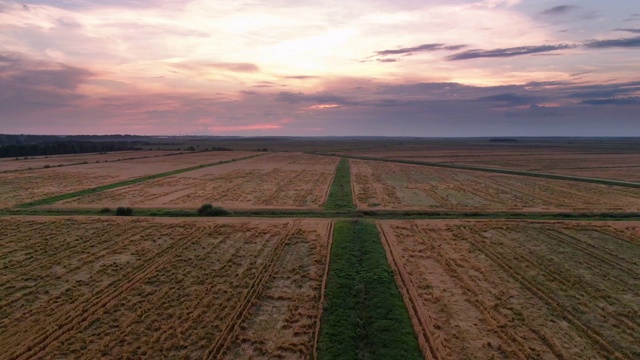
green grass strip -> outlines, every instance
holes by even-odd
[[[396,219],[402,220],[417,219],[434,220],[438,219],[517,220],[558,220],[581,221],[640,221],[640,212],[497,212],[441,211],[391,210],[351,210],[333,211],[311,210],[302,209],[297,210],[257,209],[255,210],[233,210],[223,217],[287,218],[302,218],[369,219],[375,220]],[[0,216],[114,216],[114,209],[105,212],[102,208],[49,208],[10,208],[0,209]],[[196,209],[147,208],[135,208],[133,216],[148,217],[198,217]]]
[[[331,260],[325,293],[326,301],[323,313],[319,343],[319,360],[345,359],[400,360],[421,359],[422,357],[405,305],[397,287],[376,227],[373,223],[359,220],[344,221],[335,222],[331,255]]]
[[[342,158],[338,164],[328,197],[324,207],[327,210],[355,209],[356,207],[353,200],[351,185],[351,177],[349,163],[348,159]]]
[[[247,159],[263,155],[259,154],[242,158],[195,166],[171,171],[167,172],[154,174],[105,185],[74,192],[62,194],[25,203],[16,205],[19,208],[28,208],[36,206],[52,204],[56,202],[77,197],[96,193],[116,188],[132,185],[151,180],[169,176],[208,167]]]
[[[640,183],[634,182],[596,178],[579,177],[577,176],[542,173],[518,170],[503,169],[446,163],[440,163],[421,161],[381,158],[360,156],[340,155],[345,157],[354,159],[376,161],[425,166],[475,171],[496,173],[510,175],[515,175],[542,178],[590,183],[605,185],[627,187],[640,188]],[[322,153],[322,155],[333,156],[339,155],[329,153]]]

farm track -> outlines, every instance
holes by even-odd
[[[115,283],[103,287],[85,299],[79,299],[71,309],[65,309],[64,313],[53,315],[50,324],[32,338],[25,348],[9,354],[9,359],[27,359],[40,356],[51,343],[64,337],[90,319],[90,317],[103,308],[127,290],[155,271],[189,243],[190,239],[175,239],[173,243],[137,269]]]
[[[208,359],[216,359],[221,358],[230,342],[234,340],[238,333],[240,324],[247,315],[250,307],[257,297],[273,271],[275,262],[281,254],[286,243],[300,224],[301,220],[294,220],[288,227],[287,231],[281,236],[276,246],[265,262],[246,292],[239,306],[235,311],[222,333],[205,353],[203,358]]]
[[[473,246],[507,273],[515,280],[530,292],[548,305],[563,318],[570,322],[575,328],[581,332],[599,346],[602,355],[606,357],[612,356],[617,359],[634,359],[631,355],[623,351],[618,351],[609,343],[604,340],[602,334],[597,330],[579,320],[576,314],[561,303],[555,300],[550,290],[538,282],[528,278],[502,257],[486,247],[481,245],[479,241],[472,241],[466,240]]]

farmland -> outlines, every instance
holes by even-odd
[[[380,226],[390,259],[393,264],[408,307],[414,315],[414,327],[433,358],[501,358],[505,359],[528,358],[606,358],[631,359],[640,357],[638,337],[640,330],[639,315],[640,264],[638,260],[640,253],[640,225],[636,223],[509,222],[489,221],[383,221]]]
[[[329,189],[339,158],[295,153],[276,153],[224,165],[206,168],[130,186],[85,196],[56,204],[56,206],[77,207],[128,206],[155,208],[171,207],[176,208],[196,208],[205,203],[215,203],[228,208],[293,208],[297,207],[318,208],[326,201]]]
[[[640,191],[633,189],[552,179],[546,179],[453,169],[449,169],[375,161],[351,160],[351,164],[353,176],[354,196],[359,208],[405,209],[499,210],[556,211],[640,211]]]
[[[332,151],[349,148],[349,140],[331,139],[320,149],[317,141],[264,139],[258,144],[242,139],[240,148],[257,150],[177,153],[145,151],[0,160],[0,166],[15,163],[18,168],[0,174],[0,343],[0,359],[126,358],[279,359],[640,359],[640,191],[634,184],[568,179],[436,166],[461,163],[482,167],[564,172],[570,162],[581,168],[591,159],[618,169],[631,168],[640,149],[627,140],[601,145],[594,141],[548,145],[479,144],[484,140],[412,141],[404,147],[394,141],[356,140],[353,151]],[[424,160],[431,165],[398,163],[395,159]],[[374,156],[387,161],[348,158],[353,155]],[[220,146],[198,139],[194,147]],[[208,202],[212,212],[196,211]],[[267,145],[285,152],[265,151]],[[176,142],[172,146],[186,148],[187,144]]]
[[[636,182],[640,182],[640,156],[635,144],[619,145],[608,143],[565,144],[557,142],[553,143],[527,143],[519,145],[510,144],[464,143],[455,146],[431,145],[402,146],[386,148],[377,148],[366,150],[356,150],[340,153],[349,156],[357,156],[431,163],[453,164],[487,168],[505,169],[592,178],[596,178]]]
[[[2,268],[0,347],[10,351],[0,354],[0,358],[65,358],[83,356],[91,358],[133,356],[139,358],[178,357],[245,358],[253,356],[270,357],[307,358],[312,355],[321,308],[320,300],[328,250],[331,220],[261,220],[239,219],[221,221],[172,219],[152,220],[108,220],[85,217],[69,218],[19,218],[0,218],[0,229]]]
[[[34,169],[73,165],[78,164],[99,163],[103,162],[127,160],[153,157],[166,156],[179,153],[175,151],[120,151],[101,154],[94,153],[88,154],[60,155],[42,156],[23,158],[4,158],[0,159],[0,173]]]
[[[15,172],[0,174],[0,207],[12,206],[17,204],[106,184],[199,165],[215,163],[249,156],[255,154],[250,152],[204,152],[200,153],[154,157],[103,163],[95,163]]]

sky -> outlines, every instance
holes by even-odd
[[[71,0],[0,1],[0,134],[67,134],[214,135],[265,136],[408,136],[433,137],[482,136],[640,136],[640,7],[637,0],[600,1],[502,0],[367,0],[335,1],[307,0],[231,1],[117,0],[109,1]]]

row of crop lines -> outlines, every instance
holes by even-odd
[[[15,319],[20,319],[24,312],[32,312],[39,307],[48,308],[50,303],[57,306],[68,305],[88,291],[92,291],[101,283],[94,278],[108,278],[115,277],[129,264],[133,254],[123,254],[131,249],[131,245],[141,238],[141,234],[154,232],[152,228],[128,224],[111,229],[103,223],[97,224],[73,221],[26,222],[3,221],[5,226],[2,231],[6,247],[15,247],[14,251],[3,255],[2,280],[0,287],[0,313],[3,320],[0,324],[0,329],[6,330]],[[146,251],[153,251],[155,244],[141,242],[134,245]],[[114,237],[127,239],[119,243],[111,241]],[[78,227],[82,227],[82,235],[74,233]],[[65,241],[59,241],[61,236],[65,236]],[[49,316],[48,312],[40,316]]]
[[[517,292],[513,286],[513,281],[496,275],[492,265],[476,255],[466,246],[449,237],[445,229],[424,229],[411,222],[392,225],[383,222],[381,229],[391,260],[398,269],[398,282],[404,289],[406,306],[414,310],[416,320],[413,324],[416,332],[422,336],[432,359],[465,358],[491,358],[514,359],[541,358],[565,358],[561,347],[549,339],[546,329],[549,323],[546,311],[533,301],[530,295]]]
[[[126,201],[132,205],[192,205],[204,202],[239,203],[259,205],[296,206],[317,206],[322,202],[325,191],[331,178],[332,171],[309,170],[308,171],[287,169],[300,160],[308,161],[310,166],[315,167],[313,159],[295,157],[289,159],[279,156],[267,156],[264,163],[260,163],[255,160],[237,164],[246,168],[237,169],[233,166],[229,167],[230,171],[218,174],[224,168],[215,168],[212,174],[207,170],[183,174],[106,192],[75,199],[67,203],[74,204],[101,204]],[[322,164],[328,162],[322,157],[316,156]],[[320,165],[329,169],[331,166]]]
[[[146,254],[153,256],[136,262],[125,269],[125,273],[114,279],[100,282],[98,287],[86,292],[69,305],[57,309],[55,303],[47,316],[40,322],[32,323],[34,319],[27,317],[27,321],[22,322],[13,327],[11,332],[4,340],[12,351],[2,354],[10,359],[23,358],[32,358],[38,356],[52,344],[74,332],[89,321],[102,309],[122,294],[158,269],[161,265],[167,261],[187,243],[193,230],[185,227],[176,227],[177,232],[172,232],[172,239],[153,254]],[[151,233],[147,242],[153,242],[157,241],[156,235]]]
[[[571,237],[561,230],[544,228],[530,228],[517,231],[513,234],[497,231],[497,238],[510,238],[519,244],[518,249],[527,252],[523,254],[502,254],[504,247],[498,243],[493,251],[523,265],[532,273],[536,275],[533,280],[541,279],[540,287],[546,289],[583,324],[615,349],[620,349],[633,357],[640,356],[640,347],[635,345],[640,328],[637,318],[640,308],[633,299],[638,297],[640,286],[639,268],[632,268],[623,263],[602,255],[599,248],[595,251],[585,246],[582,241]],[[536,247],[531,246],[533,238],[536,242]]]
[[[614,268],[573,246],[569,249],[566,242],[557,236],[550,238],[541,233],[525,234],[520,241],[518,235],[497,232],[497,236],[483,236],[476,228],[457,229],[456,234],[471,244],[482,253],[493,261],[524,287],[546,304],[561,318],[568,322],[579,332],[598,346],[599,352],[603,356],[625,359],[637,358],[640,354],[637,344],[637,322],[628,317],[638,311],[622,300],[627,296],[637,296],[638,283],[626,285],[625,280],[617,278]],[[534,253],[535,247],[547,247],[546,253]],[[495,239],[507,239],[517,244],[510,244]],[[533,251],[529,255],[518,251]]]
[[[23,323],[12,323],[2,340],[2,347],[11,350],[0,357],[12,359],[26,358],[119,357],[131,356],[141,358],[174,357],[243,358],[247,356],[308,358],[312,356],[318,336],[323,286],[326,280],[332,221],[325,220],[272,220],[223,222],[168,220],[171,224],[149,221],[155,231],[144,231],[124,242],[128,234],[133,234],[135,226],[114,234],[113,243],[129,249],[128,255],[133,254],[132,247],[148,256],[144,261],[128,262],[120,272],[105,276],[97,270],[90,278],[97,286],[63,307],[56,307],[57,302],[44,304],[40,309],[48,312],[46,318],[30,311],[22,315]],[[107,248],[93,262],[110,262]],[[159,243],[156,253],[136,244]],[[126,255],[115,250],[114,258]],[[89,268],[99,267],[84,261]],[[82,223],[74,230],[82,231]]]
[[[541,193],[553,195],[549,200],[561,203],[568,206],[594,207],[600,207],[604,206],[609,207],[622,206],[619,204],[629,201],[634,201],[634,206],[640,197],[640,193],[636,189],[598,184],[579,183],[571,181],[552,179],[535,179],[518,176],[512,177],[504,177],[517,189],[523,192],[530,189],[534,191],[533,196]],[[570,201],[564,202],[559,200],[565,199]],[[501,185],[507,181],[500,181]]]
[[[353,168],[352,173],[354,187],[353,188],[353,195],[358,203],[359,207],[366,206],[370,207],[377,206],[399,205],[403,202],[396,194],[392,186],[384,183],[380,178],[381,174],[377,170],[376,165],[383,164],[376,162],[370,162],[359,160],[350,160],[350,163]]]
[[[601,208],[606,209],[620,209],[625,206],[637,206],[637,201],[640,197],[636,190],[596,184],[580,184],[576,187],[574,182],[552,179],[536,179],[512,175],[480,173],[473,173],[467,170],[434,168],[424,166],[375,161],[351,160],[355,167],[354,178],[356,189],[355,194],[360,206],[374,206],[396,207],[400,206],[441,207],[457,209],[484,208],[496,209],[500,208],[553,207],[583,209]]]
[[[281,256],[275,261],[273,272],[269,281],[265,283],[263,291],[256,297],[251,305],[252,310],[237,327],[235,333],[228,341],[226,347],[219,357],[230,359],[261,358],[311,358],[315,352],[314,348],[317,341],[322,309],[322,295],[326,274],[333,221],[315,222],[319,225],[315,230],[306,225],[305,230],[297,229],[285,244]]]
[[[219,225],[193,238],[190,244],[174,255],[167,263],[145,279],[136,287],[116,300],[81,331],[74,334],[49,351],[53,357],[70,357],[88,353],[93,357],[118,356],[129,354],[145,358],[170,357],[202,357],[212,341],[218,337],[231,320],[245,293],[249,290],[252,280],[259,274],[262,264],[273,252],[280,235],[284,230],[283,224],[269,229],[256,229],[249,225],[246,230],[239,231],[235,226]]]

